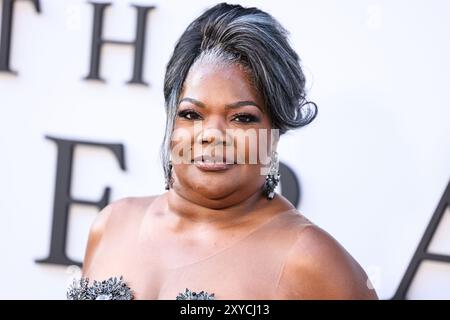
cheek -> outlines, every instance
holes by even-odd
[[[261,175],[261,170],[262,166],[258,164],[244,164],[246,165],[241,165],[241,167],[239,173],[239,178],[241,182],[241,184],[245,186],[250,189],[257,189],[263,184],[265,177],[264,175]]]
[[[171,149],[172,163],[177,164],[190,163],[191,157],[192,143],[194,138],[193,135],[193,130],[190,128],[184,128],[179,126],[174,129],[171,140]]]
[[[240,164],[263,165],[261,166],[267,165],[268,161],[270,161],[271,139],[270,129],[262,128],[255,128],[253,129],[249,129],[244,133],[246,134],[240,133],[233,137],[234,143],[235,152],[237,156],[237,160]]]

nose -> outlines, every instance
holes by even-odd
[[[219,144],[226,145],[230,141],[229,136],[227,140],[227,134],[226,125],[224,122],[224,120],[219,117],[211,117],[206,121],[202,121],[197,124],[199,126],[196,131],[197,132],[196,141],[198,144],[205,145],[203,144],[221,145]]]

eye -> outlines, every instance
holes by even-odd
[[[259,122],[259,118],[251,114],[245,113],[242,113],[235,115],[233,119],[234,121],[244,123],[250,123]]]
[[[201,119],[201,115],[196,112],[188,109],[189,110],[183,110],[178,112],[178,117],[183,118],[189,120],[197,120]]]

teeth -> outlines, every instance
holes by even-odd
[[[208,163],[226,164],[227,162],[219,160],[207,159],[199,159],[195,160],[192,160],[191,163]],[[238,164],[235,161],[230,164]]]
[[[199,159],[192,160],[192,163],[196,162],[199,163],[216,163],[221,164],[226,163],[225,161],[221,159],[207,158],[197,158]]]

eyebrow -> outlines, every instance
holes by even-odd
[[[252,105],[256,107],[262,111],[262,109],[258,104],[253,101],[249,100],[246,100],[242,101],[238,101],[230,104],[226,104],[225,107],[227,109],[232,109],[237,108],[248,105]],[[179,104],[184,101],[186,101],[194,104],[202,108],[206,108],[206,105],[202,102],[192,98],[186,97],[179,101]]]

